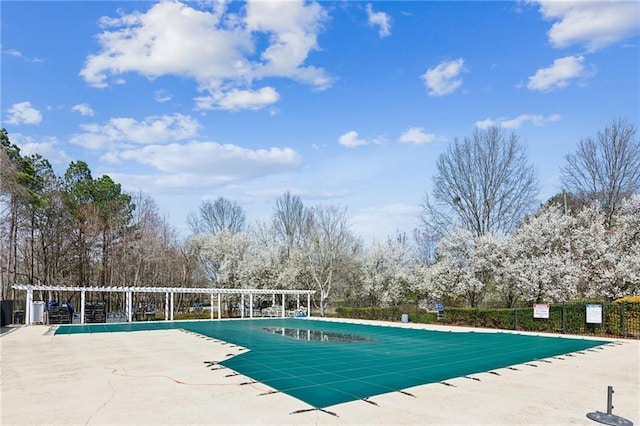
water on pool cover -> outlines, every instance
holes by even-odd
[[[318,342],[335,343],[353,343],[372,342],[376,340],[374,339],[363,335],[352,333],[339,332],[323,330],[318,330],[298,328],[278,327],[263,327],[262,330],[266,332],[297,340],[302,340]]]

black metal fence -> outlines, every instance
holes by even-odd
[[[534,307],[526,307],[510,309],[490,309],[446,308],[442,323],[527,331],[546,332],[587,335],[633,338],[640,338],[640,303],[590,303],[566,303],[549,305],[548,318],[534,318]],[[599,321],[592,318],[588,322],[588,308],[597,313],[600,309]]]
[[[574,303],[548,304],[548,318],[534,318],[534,306],[521,307],[508,309],[502,308],[461,308],[445,307],[441,313],[424,311],[416,308],[410,310],[409,307],[369,308],[339,307],[336,311],[337,315],[352,318],[400,321],[402,312],[408,314],[409,321],[419,323],[434,323],[525,331],[558,333],[607,337],[640,338],[640,303],[582,302]]]

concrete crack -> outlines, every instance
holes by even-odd
[[[94,416],[96,415],[114,399],[115,395],[115,390],[111,382],[112,381],[108,381],[112,391],[111,397],[106,401],[89,417],[85,423],[85,426],[89,424]]]

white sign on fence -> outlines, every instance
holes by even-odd
[[[595,324],[602,324],[602,305],[598,304],[587,304],[586,307],[586,323]]]
[[[549,317],[549,304],[534,304],[533,307],[533,317],[535,318],[539,318],[548,319]]]

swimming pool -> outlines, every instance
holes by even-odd
[[[605,341],[549,336],[536,336],[499,332],[450,332],[387,326],[381,326],[306,319],[245,319],[245,320],[154,322],[60,326],[55,334],[65,334],[175,329],[182,329],[244,347],[250,350],[232,358],[217,360],[218,364],[305,402],[315,408],[322,409],[333,405],[436,382],[585,350],[609,343]]]

